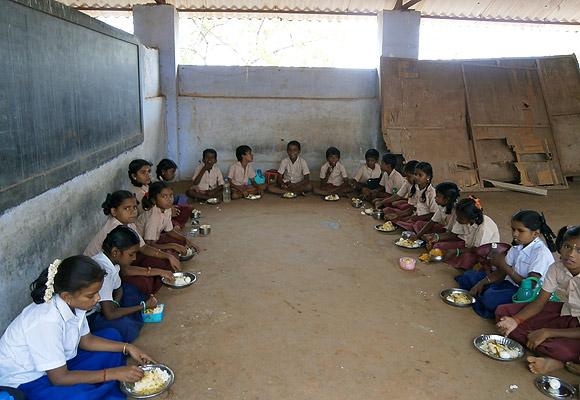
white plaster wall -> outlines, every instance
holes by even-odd
[[[341,149],[343,163],[351,175],[364,161],[364,154],[367,149],[373,147],[383,150],[384,144],[380,136],[377,74],[376,70],[354,70],[323,68],[236,67],[180,66],[178,70],[179,91],[178,109],[179,165],[181,179],[189,179],[201,158],[201,151],[209,146],[218,150],[218,161],[224,174],[230,164],[235,161],[235,147],[244,144],[252,146],[255,157],[255,167],[265,170],[278,167],[279,162],[285,155],[287,142],[294,139],[302,143],[303,155],[309,164],[313,178],[318,179],[320,166],[325,162],[324,154],[329,145]]]
[[[127,166],[133,158],[145,158],[156,162],[166,154],[166,139],[163,115],[164,111],[164,98],[156,96],[154,83],[144,90],[144,143],[97,168],[88,172],[23,203],[16,207],[8,210],[0,216],[0,302],[2,309],[0,316],[0,333],[4,330],[11,320],[31,301],[28,288],[29,284],[56,258],[62,258],[81,253],[88,242],[105,221],[100,205],[108,192],[128,187]],[[158,75],[158,55],[156,50],[146,49],[144,55],[143,81],[146,82]]]

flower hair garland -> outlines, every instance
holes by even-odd
[[[62,261],[57,259],[48,267],[48,275],[46,284],[46,288],[44,296],[44,302],[48,302],[53,297],[54,291],[54,279],[58,271],[58,268]]]
[[[469,199],[473,200],[476,207],[477,208],[480,210],[482,210],[482,207],[481,202],[479,198],[471,195],[470,197],[469,195]]]

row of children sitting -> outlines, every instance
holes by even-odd
[[[173,271],[182,270],[178,256],[186,253],[188,247],[200,251],[193,242],[175,229],[171,219],[184,226],[191,212],[184,204],[174,205],[173,191],[164,180],[172,180],[171,176],[158,173],[159,181],[151,183],[150,174],[151,164],[144,160],[134,160],[129,167],[129,177],[134,191],[120,190],[107,195],[102,207],[107,220],[85,249],[84,254],[56,261],[31,285],[33,302],[9,325],[0,341],[0,386],[16,387],[30,399],[124,399],[125,395],[120,391],[118,381],[135,382],[143,377],[143,371],[135,366],[126,366],[127,356],[140,363],[153,362],[152,358],[130,343],[138,337],[143,324],[141,312],[156,306],[159,300],[154,296],[161,286],[161,277],[173,282]]]
[[[414,234],[411,239],[420,238],[426,241],[428,249],[441,249],[444,253],[444,261],[465,272],[455,278],[461,288],[469,291],[475,298],[474,311],[484,318],[496,318],[498,328],[502,334],[509,335],[523,345],[542,355],[542,357],[528,357],[530,371],[537,373],[547,373],[562,367],[564,362],[580,362],[580,226],[563,227],[556,238],[542,214],[531,210],[520,210],[511,217],[512,244],[501,243],[497,224],[483,210],[480,199],[471,196],[460,199],[460,189],[453,182],[444,182],[432,187],[433,173],[431,165],[426,162],[410,161],[404,166],[405,182],[393,196],[385,190],[365,190],[365,197],[374,199],[374,206],[385,209],[385,219]],[[512,304],[512,300],[522,282],[528,278],[541,287],[539,296],[530,304]],[[561,261],[556,261],[552,253],[558,251]],[[563,301],[553,295],[558,291]]]

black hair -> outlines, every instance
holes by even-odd
[[[170,169],[174,169],[177,170],[177,164],[173,161],[169,159],[163,159],[157,164],[156,169],[156,175],[159,180],[162,180],[162,172]]]
[[[573,226],[563,226],[558,232],[556,240],[556,247],[558,252],[560,252],[564,242],[571,239],[578,238],[580,235],[580,225]]]
[[[101,206],[105,215],[111,215],[111,209],[119,207],[125,199],[135,198],[135,194],[129,191],[125,190],[119,190],[112,193],[108,193],[105,200]]]
[[[202,155],[202,159],[206,157],[205,156],[209,154],[213,154],[216,160],[217,160],[217,152],[216,150],[212,148],[208,148],[208,149],[203,150]]]
[[[404,164],[403,172],[406,174],[414,174],[415,172],[416,167],[419,163],[419,161],[415,160],[411,160]]]
[[[236,148],[236,157],[238,161],[241,161],[244,155],[251,151],[251,149],[249,146],[245,145],[242,145]]]
[[[458,186],[454,183],[450,182],[442,182],[435,187],[436,192],[442,195],[447,201],[445,208],[445,214],[451,214],[459,198],[460,194],[460,190]]]
[[[475,199],[469,198],[465,198],[458,201],[455,207],[456,211],[456,215],[460,215],[464,216],[467,220],[472,221],[478,225],[482,225],[484,218],[483,209],[477,207]]]
[[[431,184],[431,182],[433,178],[433,172],[431,164],[427,162],[418,162],[415,167],[415,171],[419,170],[423,172],[428,176],[430,181],[423,191],[420,200],[422,203],[426,202],[426,193],[427,189]],[[410,194],[412,196],[416,193],[417,187],[415,184],[411,189]]]
[[[340,158],[340,150],[335,147],[329,147],[326,151],[326,158],[327,158],[334,155]]]
[[[119,225],[109,232],[103,242],[102,247],[103,252],[107,255],[109,255],[114,247],[122,251],[126,250],[136,245],[140,244],[140,239],[138,234],[132,229],[127,226],[123,225]]]
[[[373,148],[368,150],[367,150],[365,154],[365,160],[369,158],[373,158],[377,160],[377,162],[380,156],[379,151]]]
[[[155,197],[160,194],[162,190],[170,187],[166,183],[162,181],[152,183],[149,187],[149,191],[147,195],[142,199],[142,205],[144,210],[148,210],[152,208],[155,204]]]
[[[85,288],[96,282],[102,281],[106,273],[95,260],[89,257],[81,255],[65,258],[58,267],[57,272],[54,278],[54,295],[67,291],[72,293]],[[32,300],[37,304],[44,303],[44,298],[48,276],[48,268],[46,268],[35,281],[31,283],[30,287]]]
[[[146,160],[142,159],[136,159],[132,161],[131,161],[129,165],[128,172],[129,178],[131,182],[134,186],[140,187],[143,186],[143,185],[135,180],[132,176],[132,175],[137,173],[141,168],[145,166],[150,166],[150,168],[153,164]]]
[[[556,237],[551,229],[547,224],[543,213],[539,213],[535,211],[531,210],[522,210],[515,213],[512,217],[512,221],[521,222],[524,226],[532,231],[538,230],[543,236],[550,251],[554,252],[558,249],[555,243]]]
[[[397,157],[393,154],[389,153],[385,153],[382,158],[382,162],[392,167],[392,169],[395,169],[397,165]]]
[[[287,151],[290,147],[291,146],[296,146],[300,151],[301,149],[301,145],[298,141],[294,140],[288,142],[287,147]]]

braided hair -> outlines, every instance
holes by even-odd
[[[418,162],[415,167],[415,171],[419,170],[423,172],[428,176],[430,181],[432,181],[433,177],[433,170],[431,164],[427,162]],[[427,202],[426,201],[426,193],[427,189],[431,184],[430,182],[423,191],[420,200],[423,203]],[[416,193],[417,187],[415,184],[411,189],[410,195],[412,196]]]
[[[479,225],[483,224],[484,218],[483,209],[479,206],[477,200],[472,197],[468,197],[470,198],[465,198],[458,201],[455,208],[456,210],[456,214],[464,217],[468,220]]]
[[[460,190],[456,184],[451,182],[444,182],[437,185],[435,189],[437,193],[441,194],[446,200],[445,212],[447,215],[451,214],[459,198],[460,194]]]

